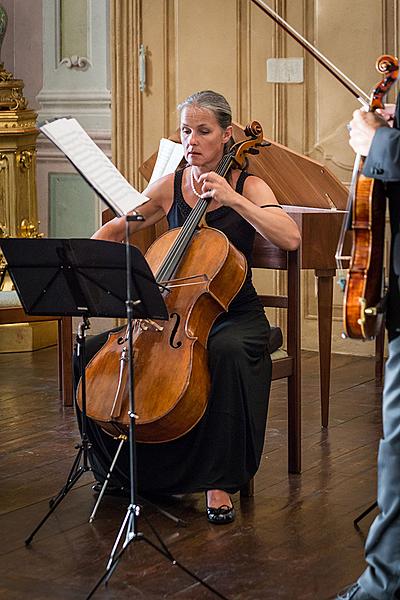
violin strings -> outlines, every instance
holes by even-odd
[[[156,281],[168,281],[172,276],[187,246],[192,238],[196,228],[206,210],[208,203],[207,199],[203,198],[198,201],[191,211],[188,217],[184,223],[179,234],[172,247],[165,258],[156,276]],[[226,175],[231,164],[233,157],[231,153],[227,153],[222,159],[216,170],[216,172],[222,176]]]

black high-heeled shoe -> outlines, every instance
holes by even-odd
[[[207,501],[207,491],[206,493],[206,506],[207,518],[210,523],[215,524],[228,524],[233,522],[235,518],[236,513],[235,512],[234,506],[222,505],[216,508],[209,507]]]

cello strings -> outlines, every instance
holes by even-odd
[[[175,269],[194,233],[195,229],[200,221],[207,207],[208,200],[205,198],[198,201],[198,202],[192,210],[184,224],[180,233],[177,239],[173,245],[164,262],[157,277],[160,277],[160,280],[168,280],[172,275]],[[216,172],[226,172],[229,167],[232,157],[232,155],[225,155],[222,160]]]
[[[179,261],[192,237],[197,226],[205,212],[208,204],[208,199],[204,198],[198,201],[191,211],[183,226],[179,235],[167,255],[156,276],[156,281],[168,281],[177,267]],[[220,175],[225,176],[231,164],[233,158],[232,154],[226,154],[222,159],[216,171]]]
[[[208,204],[208,199],[204,198],[198,202],[192,210],[188,218],[182,227],[182,231],[175,243],[171,253],[171,259],[168,265],[173,271],[177,267],[177,263],[180,259],[196,228],[201,219],[204,214]],[[232,159],[232,155],[225,155],[222,160],[216,171],[219,174],[226,174],[227,170],[229,167]],[[174,253],[174,248],[175,250],[175,256]]]
[[[207,201],[203,199],[196,204],[182,227],[182,229],[166,257],[157,276],[157,280],[167,281],[172,277],[173,273],[195,230],[199,221],[207,206]]]

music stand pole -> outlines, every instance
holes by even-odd
[[[131,279],[130,274],[132,269],[129,239],[129,222],[144,221],[143,215],[138,214],[126,216],[125,229],[126,255],[127,281],[127,298],[126,302],[128,326],[128,370],[129,376],[128,380],[129,394],[129,439],[128,437],[130,464],[130,503],[112,549],[105,571],[85,600],[91,598],[103,581],[107,584],[129,544],[136,541],[144,541],[153,548],[206,588],[215,595],[223,600],[229,600],[198,576],[176,560],[154,527],[147,521],[150,527],[160,544],[159,546],[146,537],[138,528],[138,519],[140,515],[140,507],[137,503],[137,477],[135,421],[138,417],[135,413],[134,386],[134,368],[132,335],[133,313],[134,304],[139,304],[140,300],[132,302]],[[125,539],[120,550],[118,548],[125,533]]]
[[[81,432],[83,451],[83,467],[85,471],[91,470],[88,460],[88,452],[90,445],[87,434],[87,423],[86,400],[86,345],[85,347],[86,330],[90,328],[88,316],[84,315],[81,322],[78,327],[77,340],[77,352],[79,360],[81,378],[82,398],[82,409],[81,413],[82,417],[82,434]]]

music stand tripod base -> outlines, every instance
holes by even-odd
[[[118,446],[106,477],[102,485],[96,502],[92,512],[89,518],[89,523],[93,522],[98,509],[107,487],[110,481],[114,468],[123,445],[127,440],[127,436],[123,434],[116,438],[119,442]],[[180,518],[176,517],[169,512],[161,508],[157,505],[147,499],[140,498],[140,500],[153,508],[158,512],[174,522],[178,525],[185,526],[187,525],[187,522]]]

